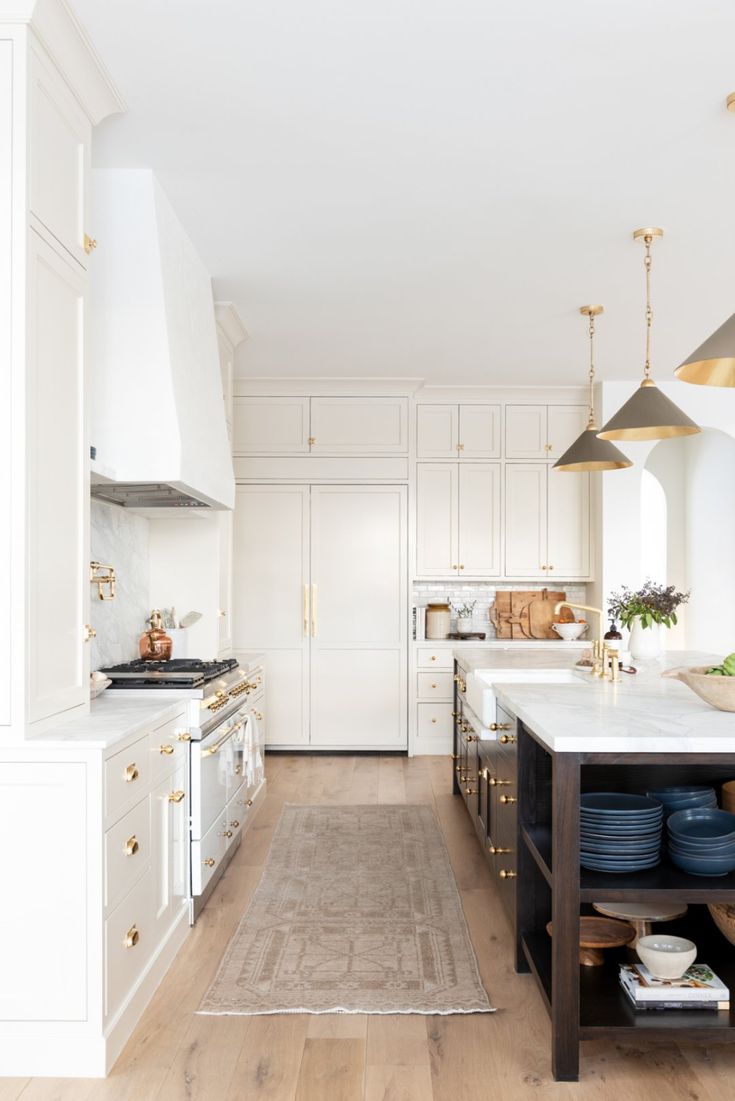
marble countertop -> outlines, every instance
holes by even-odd
[[[566,684],[513,682],[504,684],[500,680],[493,685],[499,703],[528,726],[542,742],[555,752],[735,753],[735,713],[722,712],[710,707],[681,682],[660,676],[664,670],[684,666],[704,665],[721,661],[722,656],[690,651],[668,651],[658,659],[639,664],[637,675],[621,674],[622,682],[614,684],[595,678],[585,671],[578,671],[579,683]],[[564,663],[561,654],[506,653],[478,649],[472,653],[472,671],[481,676],[482,670],[574,668],[574,654],[568,654]],[[464,665],[467,661],[467,650],[460,653]]]
[[[481,644],[471,648],[458,649],[455,656],[467,671],[477,673],[485,669],[489,671],[500,668],[505,670],[544,669],[572,669],[585,649],[589,650],[591,645],[578,642],[563,642],[509,643],[505,641],[491,646]]]
[[[54,749],[58,748],[106,750],[135,736],[153,729],[184,711],[187,701],[182,699],[165,701],[160,699],[128,699],[117,697],[109,697],[104,693],[91,702],[89,713],[26,739],[22,744],[33,748]]]

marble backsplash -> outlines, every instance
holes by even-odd
[[[118,506],[91,500],[91,559],[115,566],[117,579],[116,598],[110,601],[99,601],[94,585],[91,592],[91,622],[98,635],[92,642],[91,665],[92,670],[138,657],[138,641],[150,612],[149,521]]]
[[[489,620],[489,611],[495,600],[496,593],[501,590],[521,589],[525,591],[541,591],[549,585],[520,582],[513,584],[497,584],[481,582],[465,582],[465,584],[436,582],[414,582],[412,588],[412,603],[419,609],[424,609],[429,602],[447,600],[452,606],[452,630],[456,629],[454,608],[465,603],[475,602],[472,620],[472,630],[486,633],[488,639],[495,637],[495,629]],[[586,603],[586,585],[582,583],[566,583],[560,582],[554,587],[566,593],[567,599]]]

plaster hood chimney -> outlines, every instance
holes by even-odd
[[[96,497],[134,508],[233,508],[234,478],[225,414],[210,277],[151,170],[106,170],[93,172],[93,223],[99,244],[90,267],[89,370],[91,381],[92,494]]]

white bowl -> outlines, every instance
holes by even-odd
[[[639,938],[636,947],[637,954],[650,973],[656,978],[664,980],[678,980],[694,962],[697,954],[697,946],[690,940],[676,936],[661,934],[653,934]]]
[[[563,640],[568,641],[574,641],[580,638],[587,628],[587,623],[571,622],[566,623],[553,623],[552,627]]]

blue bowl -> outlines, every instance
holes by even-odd
[[[646,796],[628,793],[600,792],[582,794],[580,803],[583,815],[586,812],[604,817],[609,815],[627,817],[632,813],[637,815],[660,814],[662,810],[661,804]]]
[[[708,785],[681,785],[677,786],[672,786],[659,789],[651,789],[646,792],[648,797],[661,800],[662,802],[682,797],[698,796],[704,794],[714,793],[714,789]]]
[[[704,857],[684,855],[670,850],[670,859],[679,868],[690,874],[700,876],[724,876],[735,870],[735,854],[723,860],[705,859]]]
[[[706,839],[735,840],[735,816],[719,809],[698,808],[675,811],[668,819],[667,826],[670,835],[675,838],[680,837],[685,840],[697,838]]]
[[[682,852],[694,855],[710,855],[715,858],[726,856],[731,852],[735,852],[735,839],[727,839],[723,841],[709,838],[683,838],[669,835],[668,842],[668,847],[677,849]]]

